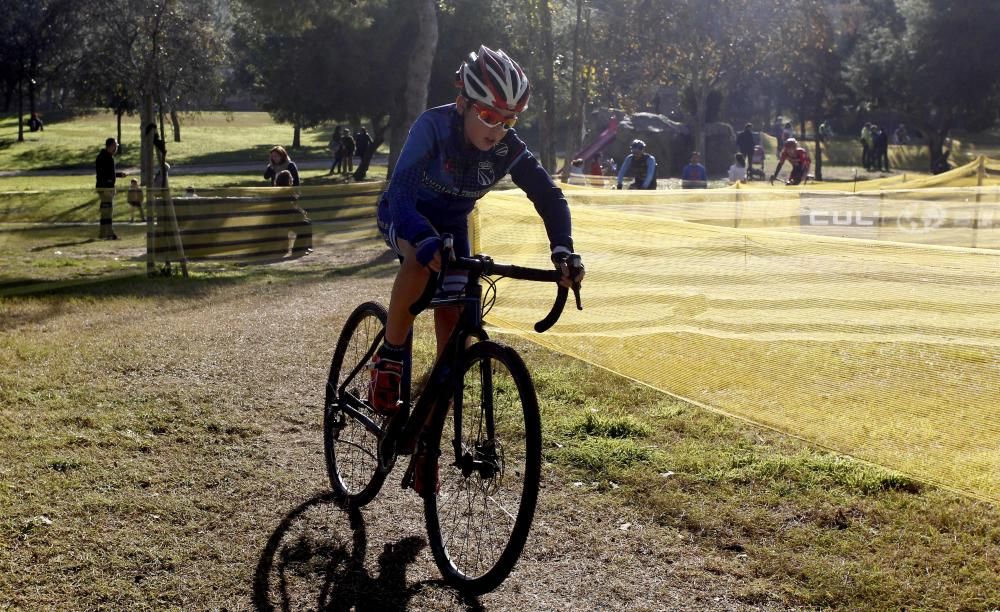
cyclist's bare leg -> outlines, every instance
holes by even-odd
[[[436,339],[437,343],[437,356],[440,357],[451,335],[458,323],[460,317],[461,309],[457,307],[448,307],[438,308],[434,311]]]
[[[409,308],[421,295],[428,281],[430,274],[430,269],[420,265],[417,261],[414,247],[407,241],[400,238],[398,242],[398,247],[403,257],[402,263],[393,285],[388,312],[385,337],[387,342],[399,346],[405,344],[410,328],[413,323],[415,316],[410,313]]]

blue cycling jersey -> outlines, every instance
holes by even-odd
[[[462,118],[454,103],[426,110],[412,125],[388,185],[379,202],[379,224],[384,233],[391,223],[395,233],[415,246],[428,239],[436,237],[439,231],[459,232],[467,227],[467,217],[477,201],[509,173],[514,183],[524,191],[542,218],[552,248],[560,246],[573,250],[569,207],[561,191],[512,129],[489,151],[481,151],[465,141]]]

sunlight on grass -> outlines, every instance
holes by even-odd
[[[265,166],[268,149],[279,143],[289,149],[293,134],[292,126],[274,123],[268,114],[263,112],[201,112],[181,115],[181,142],[174,142],[170,123],[166,124],[168,156],[172,164],[204,164],[230,162],[259,162]],[[17,144],[17,123],[9,117],[0,123],[0,141],[9,145],[0,148],[0,168],[14,170],[74,167],[91,169],[106,137],[117,137],[116,117],[110,112],[99,111],[63,120],[47,120],[44,132],[26,134],[25,142]],[[139,116],[123,116],[120,159],[119,166],[137,166],[139,162],[140,125]],[[333,125],[302,130],[302,147],[293,152],[293,159],[326,158],[330,155],[326,148]]]

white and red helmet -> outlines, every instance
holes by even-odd
[[[478,52],[472,52],[456,71],[456,86],[462,89],[463,95],[472,100],[494,108],[519,113],[525,109],[530,95],[529,81],[521,67],[501,50],[496,51],[480,45]]]

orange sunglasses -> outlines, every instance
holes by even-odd
[[[494,128],[501,125],[505,131],[511,129],[516,123],[518,118],[516,115],[509,117],[502,115],[495,109],[481,105],[477,102],[472,102],[472,106],[476,109],[478,119],[486,126],[490,128]]]

